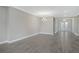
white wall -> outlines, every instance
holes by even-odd
[[[7,22],[8,18],[7,20],[8,15],[7,17],[8,13],[8,7],[0,7],[0,42],[7,41]]]
[[[75,17],[73,17],[72,22],[72,32],[76,34],[77,34],[77,18]]]
[[[72,23],[73,26],[73,32],[77,35],[79,36],[79,17],[77,16],[78,17],[73,17],[73,22],[72,20],[73,24]]]
[[[79,15],[77,19],[78,21],[77,20],[78,25],[78,36],[79,34]]]
[[[46,17],[46,21],[42,21],[42,18],[40,18],[41,21],[40,32],[43,33],[53,34],[53,17]]]
[[[35,16],[29,14],[21,11],[14,8],[9,8],[9,17],[8,30],[8,39],[9,41],[14,40],[15,40],[22,37],[31,35],[39,32],[39,18]]]

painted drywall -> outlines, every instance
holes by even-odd
[[[10,6],[9,11],[9,16],[8,29],[8,40],[10,41],[15,40],[19,38],[31,35],[39,32],[39,18],[37,17],[24,12],[14,8],[12,8]]]
[[[78,27],[78,36],[79,34],[79,15],[77,19]]]
[[[73,22],[72,26],[73,28],[73,32],[77,35],[79,36],[79,17],[73,17],[72,24]]]
[[[8,17],[7,19],[8,15],[7,17],[8,13],[8,7],[0,7],[0,42],[7,41],[7,23]]]
[[[53,17],[44,17],[47,18],[43,21],[41,17],[40,19],[41,21],[40,32],[43,33],[53,34]]]

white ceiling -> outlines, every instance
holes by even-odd
[[[77,6],[16,6],[13,8],[16,8],[31,14],[37,16],[50,16],[61,17],[65,16],[64,17],[66,16],[67,17],[79,15],[79,7]]]

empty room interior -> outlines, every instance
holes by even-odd
[[[79,6],[0,6],[0,53],[79,53]]]

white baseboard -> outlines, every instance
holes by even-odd
[[[77,33],[73,33],[77,36],[79,36],[79,34]]]
[[[7,41],[2,41],[4,42],[0,42],[0,44],[4,44],[9,42]]]
[[[8,42],[8,43],[12,43],[16,42],[20,40],[24,40],[23,39],[31,37],[39,34],[40,33],[36,33],[31,35],[30,35],[19,38],[15,40],[9,41]]]
[[[44,34],[53,35],[53,33],[49,33],[41,32],[38,34]]]

